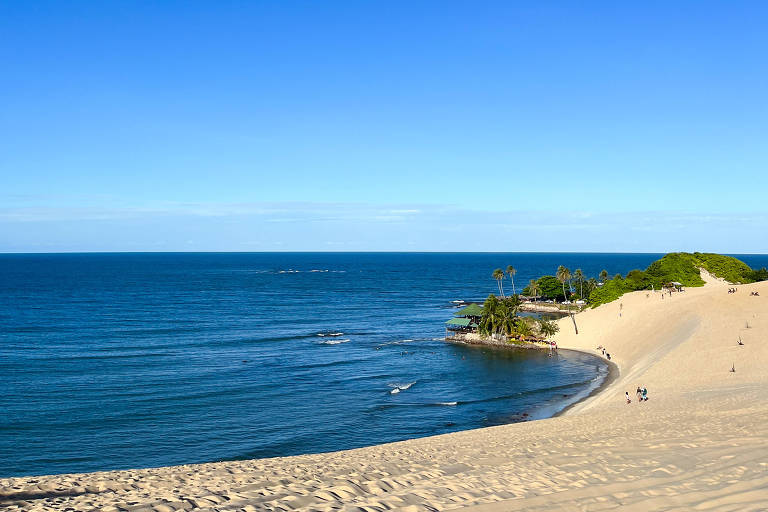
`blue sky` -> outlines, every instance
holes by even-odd
[[[0,3],[0,251],[286,250],[672,251],[768,252],[768,157],[768,32],[764,28],[768,5],[762,2],[234,2],[9,2]]]

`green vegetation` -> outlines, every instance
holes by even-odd
[[[646,271],[650,276],[654,285],[658,287],[668,282],[676,281],[688,286],[701,286],[705,283],[700,276],[699,268],[703,268],[714,276],[724,279],[729,282],[746,284],[758,280],[756,272],[745,263],[733,257],[711,253],[696,253],[670,253],[650,265]]]
[[[563,292],[561,289],[561,283],[555,276],[549,275],[545,275],[536,280],[538,287],[537,293],[542,298],[557,300],[564,300]],[[523,290],[522,295],[531,296],[534,294],[530,284]]]
[[[492,276],[497,282],[499,290],[500,296],[504,298],[503,285],[503,281],[505,274],[502,269],[499,268],[493,271]]]
[[[762,269],[753,270],[749,276],[753,282],[762,281],[768,280],[768,270],[766,267],[760,268]]]
[[[644,270],[636,269],[629,272],[625,277],[618,273],[610,280],[607,270],[601,270],[597,279],[587,277],[580,268],[571,273],[567,267],[559,266],[555,275],[545,275],[535,280],[531,279],[521,294],[538,299],[551,299],[557,301],[583,299],[593,307],[614,301],[627,292],[642,290],[660,289],[673,283],[679,283],[683,286],[694,287],[705,285],[698,269],[703,268],[714,276],[731,282],[744,284],[768,279],[768,268],[751,269],[747,264],[733,257],[717,254],[696,252],[692,253],[669,253],[651,264]],[[557,325],[543,320],[537,322],[530,318],[518,316],[521,300],[515,289],[514,277],[517,271],[511,264],[504,270],[497,268],[492,275],[498,284],[499,296],[491,294],[486,300],[480,313],[479,306],[473,305],[461,310],[478,323],[478,331],[485,336],[500,335],[515,338],[526,338],[530,336],[549,337],[557,332]],[[508,276],[512,282],[513,296],[504,297],[503,281]]]
[[[520,300],[518,296],[506,298],[500,298],[492,294],[485,300],[483,307],[482,314],[479,324],[479,332],[486,336],[497,334],[511,335],[515,330],[518,318],[517,315],[520,304]]]
[[[694,287],[703,286],[705,282],[701,279],[698,266],[690,254],[684,253],[670,253],[653,263],[645,270],[650,279],[651,284],[657,289],[661,288],[665,284],[671,282],[679,282],[685,286]]]
[[[670,253],[650,265],[645,271],[637,270],[630,271],[624,279],[619,274],[599,288],[594,289],[589,296],[589,302],[593,307],[615,300],[627,292],[646,289],[659,289],[672,282],[680,282],[683,286],[694,287],[703,286],[704,282],[698,269],[703,268],[714,276],[733,283],[747,283],[768,279],[768,273],[765,269],[753,270],[745,263],[733,257],[717,254],[716,253]]]
[[[565,282],[568,282],[570,291],[570,284],[571,274],[570,270],[566,267],[560,265],[557,270],[556,274],[556,278],[561,282],[563,291],[563,297],[567,298],[567,294],[565,290]]]
[[[541,319],[539,321],[539,332],[544,339],[551,337],[559,331],[559,326],[555,322]]]
[[[519,317],[518,313],[521,302],[517,294],[510,297],[498,297],[492,294],[485,300],[482,310],[482,315],[479,322],[479,333],[485,336],[502,335],[511,338],[518,338],[525,339],[533,337],[541,337],[545,338],[553,335],[560,329],[554,322],[543,320],[538,321],[528,317]]]
[[[757,281],[754,277],[755,270],[751,269],[747,264],[733,257],[710,253],[701,253],[695,252],[692,256],[699,265],[712,274],[725,280],[732,283],[741,283],[743,284]]]
[[[524,294],[532,296],[535,301],[541,292],[541,289],[537,281],[533,279],[531,279],[528,286],[523,291]],[[526,294],[526,290],[529,292]]]
[[[546,275],[536,280],[531,280],[526,288],[522,291],[523,295],[563,301],[567,299],[584,299],[593,307],[616,300],[625,293],[640,290],[660,289],[674,281],[688,287],[704,286],[704,282],[700,274],[701,267],[713,275],[731,282],[744,284],[768,279],[768,269],[752,269],[745,263],[733,257],[718,254],[697,252],[695,253],[670,253],[652,263],[646,270],[634,269],[625,276],[617,274],[610,280],[607,270],[602,270],[599,275],[599,281],[594,278],[587,279],[580,268],[573,272],[561,265],[557,270],[556,276]],[[575,280],[575,290],[571,286],[571,279]]]
[[[610,280],[605,281],[603,285],[592,291],[589,297],[589,302],[593,307],[600,304],[603,304],[614,301],[627,292],[632,291],[628,286],[625,280],[619,276],[617,276]]]
[[[579,297],[583,297],[583,285],[585,281],[586,278],[581,269],[576,269],[573,274],[573,277],[576,282],[579,286]]]
[[[514,275],[515,275],[517,271],[516,270],[512,265],[508,265],[506,268],[506,274],[510,277],[512,284],[513,291],[513,295],[516,295],[516,293],[514,281]]]

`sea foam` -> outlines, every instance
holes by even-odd
[[[333,345],[350,342],[352,340],[348,339],[332,339],[320,342],[322,344],[329,345]]]
[[[389,384],[389,386],[393,388],[390,392],[390,394],[395,394],[399,393],[408,389],[418,381],[414,381],[409,383],[403,384]]]

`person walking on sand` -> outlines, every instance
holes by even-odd
[[[647,401],[648,399],[647,394],[647,390],[644,386],[641,391],[642,395],[641,398],[643,401]]]
[[[639,403],[643,401],[642,398],[642,391],[640,386],[638,386],[636,392],[636,397]]]
[[[630,395],[629,397],[628,391],[625,391],[625,396],[627,405],[631,403]]]

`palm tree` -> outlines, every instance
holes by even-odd
[[[533,279],[531,279],[529,283],[529,287],[530,293],[534,294],[533,295],[534,301],[536,300],[538,294],[541,290],[539,285],[537,281]]]
[[[505,298],[497,304],[497,318],[498,324],[495,331],[500,334],[511,335],[514,329],[514,325],[515,313]]]
[[[561,265],[557,268],[556,277],[561,283],[563,288],[564,300],[568,298],[565,291],[565,282],[570,280],[571,276],[571,273],[569,269]],[[570,282],[569,287],[570,289]]]
[[[505,274],[503,270],[499,268],[493,271],[492,277],[497,280],[497,282],[501,296],[504,297],[503,287],[503,283],[502,282],[505,276]]]
[[[585,277],[581,269],[576,269],[574,272],[574,278],[580,285],[580,298],[583,299],[583,283],[585,279]]]
[[[587,292],[586,296],[589,297],[594,289],[597,288],[597,280],[594,278],[590,278],[586,281],[587,287]]]
[[[508,265],[506,268],[506,272],[509,276],[512,282],[513,290],[513,295],[516,295],[516,293],[514,281],[514,275],[516,274],[516,270],[512,265]]]
[[[484,302],[482,314],[479,324],[479,332],[484,335],[490,335],[496,332],[500,325],[499,311],[498,310],[499,300],[495,295],[491,294]]]
[[[482,314],[479,324],[479,332],[486,336],[491,336],[495,334],[505,334],[509,336],[513,334],[518,320],[517,314],[520,306],[520,299],[516,296],[500,299],[491,293],[486,300],[483,306]]]
[[[523,337],[526,338],[533,335],[533,329],[529,321],[521,317],[516,323],[515,329],[518,334]]]
[[[541,334],[546,339],[556,334],[559,330],[559,326],[555,322],[544,320],[539,320],[539,330]]]
[[[608,272],[605,269],[600,272],[599,277],[600,282],[603,283],[607,280],[608,276]]]
[[[511,314],[514,316],[516,316],[520,308],[521,302],[519,296],[515,295],[510,297],[504,298],[503,301]]]
[[[483,304],[483,314],[480,318],[479,330],[482,335],[489,336],[509,330],[511,323],[511,314],[509,306],[506,302],[491,294],[488,297]]]

